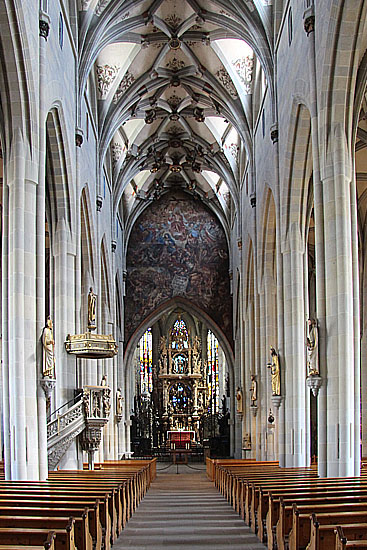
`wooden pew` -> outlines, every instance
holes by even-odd
[[[58,487],[49,485],[45,481],[41,484],[24,482],[20,485],[17,481],[15,487],[8,487],[4,486],[2,481],[0,484],[0,503],[5,499],[11,499],[21,501],[38,498],[38,500],[43,498],[47,500],[57,500],[69,505],[88,507],[95,502],[96,497],[99,501],[99,515],[102,527],[103,541],[106,550],[110,550],[111,542],[115,540],[116,536],[112,531],[112,522],[116,520],[115,500],[114,499],[115,489],[107,492],[97,487],[88,488],[81,484],[66,488],[64,484]]]
[[[298,530],[297,524],[298,518],[298,508],[293,508],[294,503],[299,507],[315,506],[340,505],[350,503],[367,501],[367,485],[361,486],[352,482],[348,486],[347,482],[341,482],[333,486],[329,483],[322,484],[322,479],[319,484],[315,485],[319,489],[306,492],[295,492],[290,494],[284,493],[280,496],[269,493],[269,503],[268,512],[266,518],[266,527],[268,546],[269,550],[274,547],[276,539],[279,550],[284,550],[284,540],[289,536],[293,526]],[[302,509],[301,514],[308,512]]]
[[[0,527],[0,545],[8,547],[8,545],[16,546],[20,547],[25,546],[44,546],[45,541],[49,535],[49,530],[42,528],[9,527],[8,527]],[[71,517],[65,529],[57,529],[51,531],[55,534],[54,545],[55,550],[76,550],[74,535],[74,521]]]
[[[367,535],[367,511],[363,512],[344,512],[333,514],[329,513],[323,514],[311,514],[311,534],[309,543],[307,546],[307,550],[329,550],[335,546],[335,530],[338,525],[342,526],[344,531],[354,524],[354,528],[360,532],[355,526],[355,524],[363,524],[363,532]],[[353,530],[353,527],[350,528],[350,534]]]
[[[10,507],[5,509],[0,510],[0,527],[44,528],[53,530],[66,528],[70,519],[74,519],[74,530],[75,544],[79,550],[93,550],[93,540],[90,532],[88,518],[88,508],[85,508],[80,515],[78,509],[78,515],[70,517],[71,509],[64,509],[62,513],[59,509],[43,508],[19,508],[15,509]]]
[[[349,496],[349,503],[345,497],[340,497],[340,503],[317,504],[316,501],[310,501],[306,506],[299,503],[293,503],[292,528],[289,533],[289,537],[288,541],[289,547],[295,550],[301,548],[305,548],[310,541],[311,531],[311,523],[310,518],[312,513],[319,514],[329,513],[334,514],[344,511],[350,512],[355,511],[367,511],[367,501],[358,502],[358,497]],[[281,539],[282,534],[277,535],[278,549],[284,548],[284,537],[282,544]]]
[[[27,499],[18,498],[14,500],[10,498],[2,498],[0,494],[0,509],[8,509],[13,506],[13,510],[16,511],[16,515],[18,515],[18,511],[24,508],[43,509],[51,514],[52,514],[54,510],[57,515],[60,510],[75,510],[76,505],[84,508],[86,504],[88,507],[88,522],[95,550],[101,550],[104,542],[103,535],[103,527],[100,519],[101,515],[100,512],[101,508],[99,498],[94,501],[81,498],[77,503],[57,498],[52,499],[39,497],[35,498],[31,498],[29,494]]]
[[[321,498],[325,496],[333,497],[337,494],[344,495],[353,494],[353,491],[358,491],[367,495],[367,483],[360,480],[360,478],[340,479],[317,479],[311,480],[303,480],[302,487],[298,487],[299,480],[294,480],[291,484],[285,483],[281,480],[275,485],[263,484],[259,489],[258,506],[256,514],[259,525],[259,537],[264,543],[264,532],[267,531],[271,535],[279,518],[280,502],[280,498],[287,499],[303,499]],[[251,508],[251,514],[256,513]]]
[[[21,550],[55,550],[55,540],[56,534],[54,531],[50,531],[48,534],[46,539],[42,545],[22,545]],[[6,545],[0,544],[0,550],[19,550],[19,544],[15,545],[11,545],[7,544]]]
[[[335,545],[335,550],[350,550],[352,549],[367,550],[367,542],[366,538],[367,530],[367,525],[363,524],[357,524],[349,527],[342,526],[337,526],[334,532],[336,536]],[[348,539],[348,535],[349,537],[352,530],[352,536],[358,534],[359,527],[361,528],[360,535],[364,539],[352,540]]]

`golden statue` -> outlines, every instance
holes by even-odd
[[[251,406],[256,406],[257,396],[257,383],[255,375],[251,375],[251,385],[250,389],[251,395],[250,394],[251,402]]]
[[[319,375],[318,354],[318,332],[317,323],[315,319],[308,319],[308,336],[306,340],[307,352],[307,370],[308,376]]]
[[[272,396],[281,396],[280,389],[280,372],[279,359],[274,347],[271,346],[270,349],[271,359],[271,363],[267,363],[267,367],[271,369],[271,376]]]
[[[54,350],[55,344],[53,336],[53,326],[52,322],[51,317],[48,317],[46,324],[43,330],[42,336],[43,352],[43,370],[42,372],[44,377],[55,378],[55,361]]]
[[[236,393],[237,407],[236,406],[237,413],[243,413],[243,400],[242,389],[241,391],[240,387],[237,387]]]
[[[88,329],[91,331],[96,329],[96,300],[97,296],[93,292],[93,290],[91,286],[89,291],[88,298]]]

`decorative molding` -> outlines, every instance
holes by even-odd
[[[250,410],[254,418],[255,416],[256,418],[258,410],[258,406],[250,406]]]
[[[40,384],[45,394],[46,399],[50,399],[51,394],[54,389],[56,385],[56,379],[54,378],[50,378],[46,377],[40,380]]]
[[[275,409],[279,409],[280,406],[283,398],[281,397],[283,396],[273,395],[271,399],[274,407]]]
[[[320,387],[322,386],[323,380],[319,375],[311,375],[306,378],[306,380],[307,386],[310,388],[315,398],[316,396],[317,398],[319,391]]]

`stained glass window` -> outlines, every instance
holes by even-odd
[[[207,364],[208,368],[207,375],[207,383],[209,391],[209,412],[213,414],[219,412],[219,372],[218,349],[218,340],[214,334],[208,329],[207,342]]]
[[[142,395],[148,395],[152,392],[153,388],[152,371],[152,331],[149,327],[140,340],[139,345],[139,352],[140,374],[140,386]]]
[[[172,329],[171,334],[171,345],[172,349],[179,349],[188,348],[188,342],[189,338],[186,323],[182,319],[178,318],[175,322]]]

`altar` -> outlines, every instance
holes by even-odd
[[[195,431],[167,431],[167,440],[169,444],[169,450],[180,450],[184,449],[187,450],[191,450],[192,442],[195,442]]]

